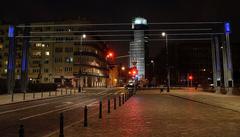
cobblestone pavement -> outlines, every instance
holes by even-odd
[[[98,120],[97,115],[89,117],[89,127],[84,128],[81,123],[65,129],[65,137],[239,137],[240,133],[240,113],[230,110],[196,102],[180,98],[165,94],[160,94],[153,90],[147,90],[145,91],[141,91],[135,96],[130,99],[122,106],[115,111],[110,114],[104,112],[104,116],[102,120]],[[60,136],[57,134],[53,135],[53,137]]]
[[[240,96],[232,95],[226,95],[213,93],[197,91],[193,89],[189,88],[191,89],[176,90],[172,90],[169,94],[175,96],[183,98],[200,102],[208,104],[215,106],[224,108],[233,110],[239,112],[240,112]]]

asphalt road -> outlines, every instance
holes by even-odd
[[[18,136],[18,131],[20,124],[24,124],[25,134],[26,137],[40,137],[48,135],[55,132],[59,129],[59,117],[60,113],[64,113],[64,126],[68,126],[74,123],[83,121],[83,109],[86,104],[89,109],[89,115],[98,115],[98,106],[99,98],[102,97],[106,107],[106,97],[109,96],[111,97],[124,91],[122,89],[102,90],[99,89],[95,90],[90,90],[85,93],[65,96],[47,99],[41,100],[32,101],[6,105],[0,106],[0,137],[14,137]]]

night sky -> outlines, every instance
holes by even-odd
[[[41,21],[48,21],[61,20],[68,19],[85,18],[93,22],[100,23],[105,23],[120,22],[129,23],[133,17],[140,16],[145,17],[150,22],[162,22],[185,21],[224,21],[229,20],[233,24],[232,29],[233,27],[232,42],[239,42],[239,20],[240,18],[239,5],[236,0],[129,0],[125,1],[107,0],[1,0],[0,17],[0,21],[7,23],[22,23],[32,21],[36,22]]]

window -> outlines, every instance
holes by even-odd
[[[59,53],[63,52],[63,48],[55,48],[55,52],[58,53]]]
[[[65,60],[66,63],[72,63],[73,61],[73,57],[66,57]]]
[[[36,64],[40,64],[40,61],[39,60],[35,60],[31,63]]]
[[[45,68],[44,71],[46,73],[50,72],[48,70],[48,69]]]
[[[41,52],[40,51],[36,51],[31,53],[33,54],[31,55],[36,56],[41,56]]]
[[[45,53],[46,56],[49,56],[50,54],[49,50],[48,52],[47,50]]]
[[[73,48],[69,47],[71,48],[67,47],[65,48],[65,52],[69,53],[73,52]]]
[[[60,56],[59,58],[55,58],[55,63],[61,63],[62,62],[62,58]]]
[[[48,64],[49,62],[49,60],[45,60],[44,63],[44,64]]]
[[[40,69],[33,69],[33,73],[39,73],[40,71]]]
[[[66,67],[64,68],[65,72],[72,72],[72,67]]]
[[[37,47],[41,47],[43,45],[40,43],[36,43],[35,47],[36,46]]]

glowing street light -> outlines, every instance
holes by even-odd
[[[82,37],[84,40],[86,38],[86,34],[83,34]]]
[[[164,32],[163,31],[161,35],[164,37],[166,36],[166,33]]]
[[[121,68],[122,72],[123,71],[126,69],[123,65]]]

